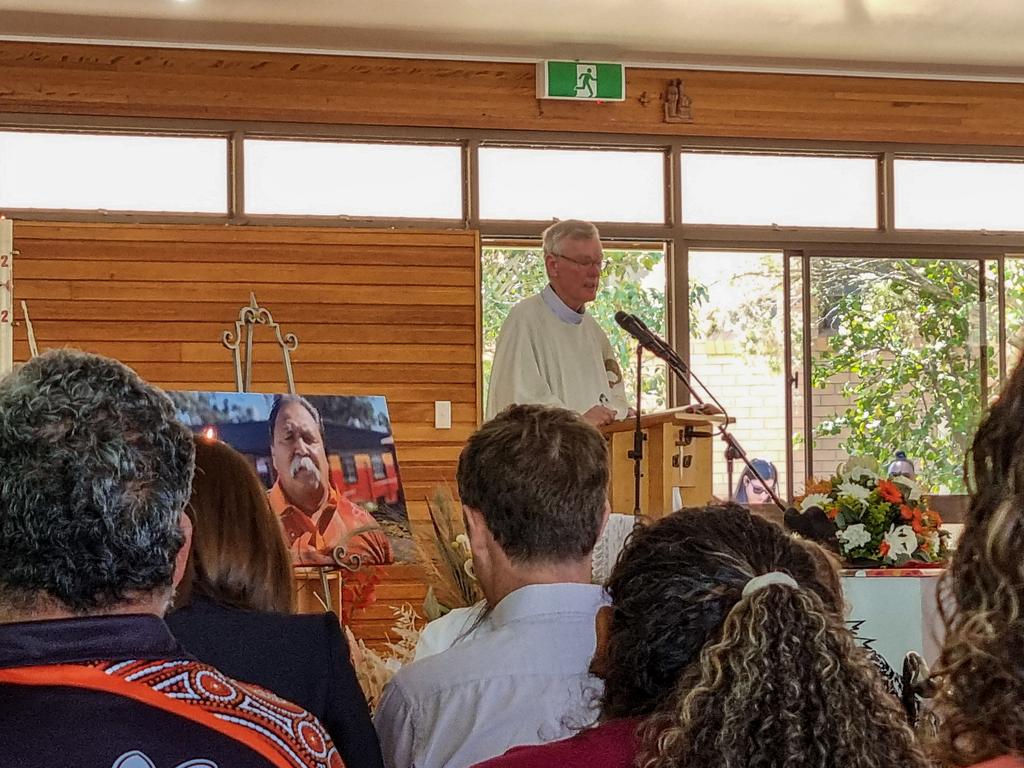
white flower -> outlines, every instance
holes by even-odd
[[[805,512],[811,507],[817,507],[823,510],[830,502],[829,497],[823,494],[808,494],[800,504],[800,511]]]
[[[849,526],[838,532],[837,536],[841,543],[842,548],[844,552],[848,552],[870,542],[871,536],[862,523]]]
[[[894,483],[901,487],[904,492],[905,498],[910,501],[917,501],[921,498],[923,491],[920,485],[914,479],[904,476],[896,476],[889,479]]]
[[[881,478],[880,467],[877,461],[869,457],[851,457],[840,467],[839,471],[840,477],[844,480],[855,480],[863,478],[870,478],[876,480]]]
[[[901,555],[912,556],[918,547],[918,542],[916,534],[911,526],[904,525],[897,527],[891,526],[883,539],[889,546],[889,550],[885,557],[887,560],[896,561]]]
[[[847,479],[855,481],[860,480],[867,479],[875,481],[881,479],[880,474],[866,467],[856,467],[848,471],[847,476],[846,474]]]
[[[862,506],[866,507],[870,496],[870,492],[867,488],[852,482],[844,482],[838,486],[838,492],[840,497],[849,497],[858,501]]]

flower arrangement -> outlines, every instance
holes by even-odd
[[[840,552],[846,559],[856,562],[868,561],[893,566],[943,562],[948,554],[948,533],[942,530],[941,516],[931,509],[921,487],[911,478],[900,476],[887,478],[882,475],[878,463],[871,459],[853,458],[840,467],[836,476],[827,481],[810,481],[806,493],[798,507],[803,514],[817,507],[834,525],[834,538]]]

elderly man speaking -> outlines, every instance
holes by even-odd
[[[598,427],[629,415],[621,370],[606,335],[594,319],[585,312],[585,305],[596,298],[604,261],[599,232],[592,223],[576,220],[564,220],[553,225],[543,232],[543,252],[549,283],[540,294],[525,299],[512,308],[500,332],[492,368],[487,406],[487,419],[492,418],[510,404],[538,404],[563,407],[580,413],[585,420]]]

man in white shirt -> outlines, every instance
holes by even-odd
[[[525,299],[512,308],[501,329],[492,366],[486,416],[491,419],[511,403],[534,403],[564,407],[582,414],[584,419],[598,427],[627,416],[629,411],[621,370],[606,334],[584,307],[596,298],[604,262],[599,232],[591,222],[567,220],[554,224],[543,232],[543,250],[549,285],[539,294]]]
[[[600,683],[588,673],[595,645],[594,616],[607,599],[601,586],[591,584],[591,554],[608,514],[606,494],[608,475],[606,443],[598,431],[569,410],[533,405],[513,406],[482,426],[469,440],[459,460],[458,479],[475,571],[490,610],[484,628],[446,650],[400,669],[383,694],[374,719],[387,768],[463,768],[505,752],[510,747],[562,738],[594,720]]]

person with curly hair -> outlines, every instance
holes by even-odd
[[[989,768],[1024,766],[1024,612],[1024,383],[1024,363],[1015,369],[975,435],[966,465],[971,494],[964,527],[953,561],[941,580],[939,605],[946,629],[944,645],[935,673],[939,686],[934,708],[941,720],[936,756],[941,763],[956,766],[984,764]]]
[[[599,725],[558,743],[513,749],[479,768],[532,768],[544,765],[586,768],[797,768],[923,768],[928,764],[897,704],[843,622],[843,602],[836,577],[825,572],[812,544],[790,537],[776,525],[733,504],[681,511],[633,532],[606,586],[613,602],[597,616],[598,647],[592,667],[604,686]]]

